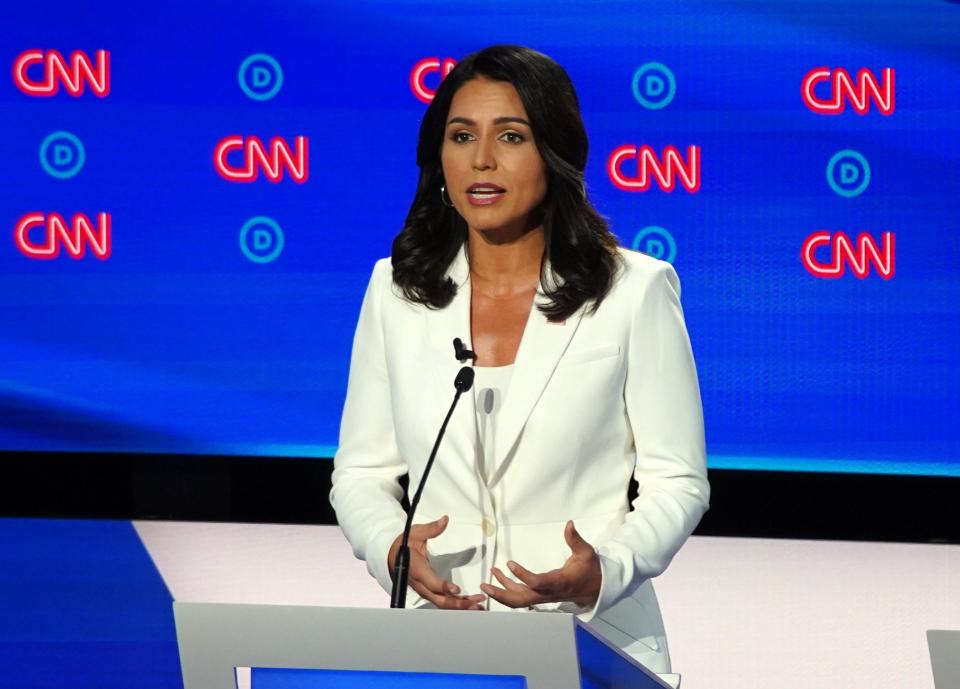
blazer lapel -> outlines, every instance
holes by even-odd
[[[502,476],[509,463],[508,456],[578,327],[583,313],[582,308],[562,323],[550,323],[537,307],[549,301],[539,290],[528,317],[515,360],[514,368],[504,405],[499,415],[495,444],[495,471],[486,482],[489,487]],[[468,348],[472,343],[471,318],[471,287],[469,277],[469,267],[464,244],[447,273],[458,287],[453,303],[442,309],[425,311],[430,345],[435,353],[427,358],[433,381],[433,396],[440,416],[436,423],[441,422],[454,392],[453,382],[458,370],[465,365],[454,358],[453,338],[459,337]],[[460,453],[470,455],[474,451],[477,430],[474,394],[472,390],[463,395],[448,428],[445,443],[456,444]],[[482,476],[487,474],[483,467],[479,467]],[[551,274],[547,265],[545,274]],[[432,425],[435,419],[427,419]]]
[[[509,464],[508,457],[531,413],[541,396],[579,325],[583,312],[582,308],[562,323],[549,322],[537,307],[548,301],[539,290],[525,328],[515,360],[515,364],[502,410],[499,415],[495,443],[496,471],[487,484],[492,485],[501,477]]]

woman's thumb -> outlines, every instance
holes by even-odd
[[[425,538],[432,538],[441,534],[447,527],[449,520],[448,516],[446,515],[432,522],[425,524],[426,530]]]

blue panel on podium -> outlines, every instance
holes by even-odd
[[[514,675],[491,675],[434,673],[306,669],[253,668],[251,672],[251,689],[378,689],[386,687],[393,689],[526,689],[527,683],[525,677]]]
[[[580,624],[576,624],[575,639],[580,668],[580,689],[610,689],[614,687],[654,686],[652,683],[637,684],[644,679],[634,664],[619,654]]]

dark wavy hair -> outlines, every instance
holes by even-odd
[[[548,56],[528,48],[511,45],[495,45],[468,55],[443,79],[421,122],[417,151],[420,174],[415,195],[403,227],[392,243],[393,280],[407,300],[440,309],[450,304],[458,288],[445,273],[468,235],[466,223],[454,208],[442,204],[440,188],[444,182],[440,155],[450,106],[455,93],[468,81],[480,77],[513,84],[528,114],[534,140],[546,168],[547,192],[542,207],[546,255],[552,275],[541,274],[541,284],[549,301],[539,308],[552,321],[564,321],[586,303],[593,312],[611,289],[620,261],[616,239],[586,195],[583,174],[587,159],[588,142],[573,84],[564,69]]]

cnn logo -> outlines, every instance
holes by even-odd
[[[285,170],[294,181],[301,184],[307,181],[309,174],[308,138],[303,136],[295,137],[293,147],[281,137],[274,137],[267,145],[258,137],[227,136],[218,143],[214,151],[214,165],[217,171],[223,178],[233,182],[254,182],[261,171],[272,182],[276,183],[282,181]],[[242,152],[242,158],[239,164],[232,163],[228,158],[233,151]]]
[[[428,105],[432,102],[436,92],[436,86],[428,86],[428,77],[437,84],[451,72],[456,65],[456,61],[451,58],[442,59],[435,57],[429,57],[420,60],[413,67],[409,76],[409,84],[411,91],[418,100]]]
[[[845,232],[831,233],[827,231],[818,231],[806,238],[801,250],[801,259],[804,266],[811,275],[821,278],[841,278],[848,268],[860,279],[866,278],[871,272],[871,267],[885,280],[891,279],[895,272],[895,235],[891,232],[883,232],[879,243],[868,233],[860,233],[854,242]],[[825,254],[823,259],[816,254]]]
[[[61,247],[73,259],[83,259],[88,248],[95,257],[104,261],[110,257],[112,248],[111,231],[111,214],[103,212],[97,214],[95,222],[81,212],[73,215],[69,224],[62,215],[55,213],[44,214],[38,212],[25,215],[16,224],[14,235],[15,244],[21,253],[32,259],[48,260],[57,258],[61,253]]]
[[[76,97],[82,95],[87,87],[98,97],[106,97],[110,92],[110,53],[105,50],[97,50],[93,59],[82,51],[72,51],[69,60],[56,50],[43,51],[34,49],[23,52],[14,60],[13,73],[14,84],[25,94],[38,97],[48,97],[56,95],[62,85],[69,94]]]
[[[860,69],[854,79],[844,68],[831,69],[827,67],[818,67],[809,71],[802,80],[801,93],[804,104],[815,113],[829,115],[841,114],[848,103],[858,115],[868,114],[872,102],[882,115],[891,115],[895,108],[895,72],[893,68],[884,68],[879,78],[867,69]],[[824,87],[817,88],[820,83],[829,84],[828,93],[817,93],[828,90]]]
[[[614,186],[621,190],[631,192],[643,192],[649,190],[654,180],[662,191],[673,192],[678,184],[689,193],[696,193],[701,188],[700,146],[688,146],[686,160],[675,146],[667,146],[659,157],[651,146],[624,145],[614,149],[607,160],[607,174]],[[633,176],[624,171],[623,166],[625,161],[636,161],[637,172]]]

